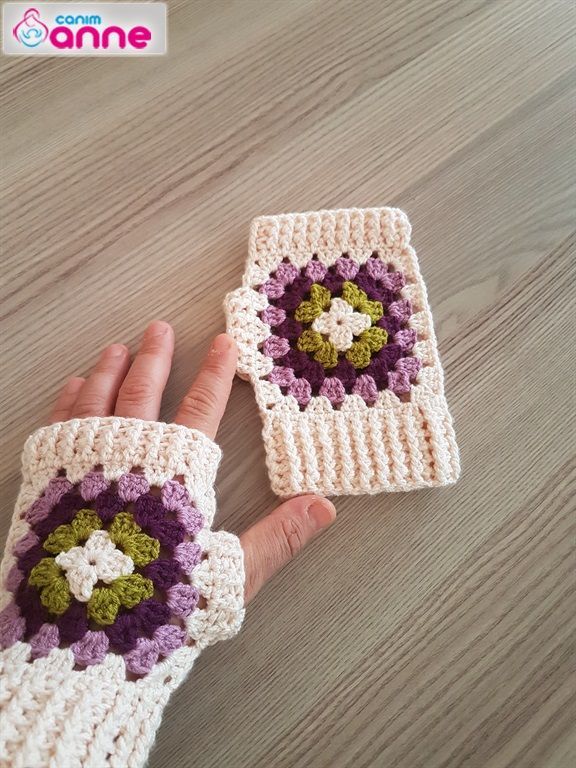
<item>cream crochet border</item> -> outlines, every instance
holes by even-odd
[[[227,295],[225,302],[228,332],[234,337],[239,349],[238,374],[252,382],[263,421],[263,433],[272,488],[278,495],[286,496],[307,492],[339,494],[405,490],[454,482],[459,474],[459,458],[451,419],[444,395],[443,375],[426,291],[414,249],[410,245],[411,226],[406,215],[393,207],[312,212],[255,218],[251,227],[248,259],[241,287]],[[259,348],[271,331],[258,317],[269,301],[258,289],[285,258],[299,268],[305,267],[313,253],[325,266],[331,266],[345,252],[359,264],[363,263],[377,250],[386,261],[405,274],[407,283],[401,292],[402,297],[410,300],[414,310],[408,324],[419,336],[413,352],[424,363],[408,402],[404,402],[389,390],[380,391],[376,405],[368,406],[358,395],[348,394],[338,410],[324,397],[314,397],[302,411],[292,395],[284,396],[279,386],[265,380],[274,363]]]

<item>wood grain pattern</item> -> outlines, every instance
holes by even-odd
[[[574,218],[574,6],[571,0],[388,0],[288,0],[269,2],[170,2],[169,54],[161,59],[2,59],[3,359],[2,532],[5,536],[18,484],[18,454],[25,436],[39,424],[66,376],[87,373],[100,347],[111,341],[135,342],[145,322],[158,315],[174,323],[179,344],[162,416],[170,418],[212,335],[222,328],[221,297],[240,281],[250,219],[257,214],[332,207],[396,205],[408,211],[431,302],[462,456],[463,477],[455,488],[338,500],[339,522],[259,595],[237,640],[208,650],[170,705],[149,765],[186,768],[567,768],[576,753],[574,535],[575,488],[573,375],[575,251]],[[275,504],[265,474],[258,415],[249,386],[238,381],[219,438],[226,454],[219,477],[220,523],[238,532]]]

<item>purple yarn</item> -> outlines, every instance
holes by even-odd
[[[282,297],[284,293],[284,284],[281,280],[277,280],[273,278],[270,278],[261,286],[260,291],[266,295],[270,299],[278,299]]]
[[[354,261],[348,257],[341,257],[336,262],[334,266],[338,275],[348,281],[354,279],[357,274],[360,266]]]
[[[30,548],[17,559],[18,567],[24,574],[29,574],[33,567],[39,563],[43,558],[47,556],[47,552],[43,548],[41,544],[37,544]]]
[[[103,522],[107,523],[111,522],[118,513],[124,510],[126,503],[120,496],[118,493],[110,489],[108,489],[99,494],[95,501],[95,507],[96,511]]]
[[[29,641],[31,648],[31,653],[33,658],[38,658],[47,656],[53,648],[58,647],[60,640],[58,628],[55,624],[43,623],[36,634],[31,637]]]
[[[287,387],[294,379],[294,371],[290,368],[279,366],[275,366],[268,375],[268,381],[282,387]]]
[[[200,546],[197,542],[183,542],[178,544],[174,551],[174,556],[184,574],[189,574],[192,569],[201,561],[202,554],[202,550]]]
[[[150,636],[157,627],[170,621],[170,614],[169,605],[152,598],[143,601],[133,610],[133,614],[138,620],[141,630],[141,634]],[[176,584],[168,590],[168,594],[184,585],[180,584]]]
[[[333,405],[338,405],[342,403],[346,394],[345,389],[341,381],[337,378],[326,378],[320,388],[320,394],[328,398]]]
[[[68,524],[72,521],[78,511],[86,506],[86,502],[82,499],[80,495],[74,492],[70,492],[63,495],[61,499],[51,511],[49,517],[39,521],[34,525],[34,529],[40,539],[43,540],[54,530],[60,525]]]
[[[26,512],[24,516],[27,521],[32,525],[34,525],[47,518],[53,506],[48,499],[43,496],[35,501],[33,503]]]
[[[191,502],[189,494],[184,485],[174,480],[169,480],[164,483],[161,490],[161,501],[167,511],[177,512],[189,506]]]
[[[109,639],[103,631],[89,631],[82,638],[71,645],[76,664],[80,666],[88,666],[100,663],[104,660],[109,646]]]
[[[286,312],[281,308],[269,305],[262,311],[261,316],[262,321],[272,327],[279,325],[286,319]]]
[[[96,471],[91,471],[86,474],[82,480],[80,486],[80,492],[83,498],[88,501],[92,501],[109,487],[110,483],[105,478],[102,472]]]
[[[13,554],[17,557],[24,555],[29,549],[40,544],[40,541],[37,535],[33,530],[29,530],[26,534],[19,539],[14,545],[13,550]]]
[[[177,513],[177,520],[183,527],[186,533],[190,535],[194,535],[200,531],[204,524],[204,518],[195,507],[191,506],[189,507],[185,507]]]
[[[412,329],[403,329],[394,334],[394,343],[399,344],[404,352],[409,352],[412,348],[416,340],[416,332]]]
[[[174,614],[183,618],[188,616],[197,606],[199,598],[199,593],[197,589],[187,584],[176,584],[168,590],[168,605]]]
[[[421,362],[419,358],[413,357],[405,357],[398,360],[396,364],[396,370],[405,374],[412,380],[416,378],[421,368]]]
[[[398,319],[403,323],[408,321],[412,313],[411,304],[409,300],[404,299],[402,300],[394,301],[388,305],[387,310],[390,316]]]
[[[290,263],[281,263],[276,270],[275,274],[275,278],[279,280],[285,285],[295,282],[294,281],[299,275],[299,269],[294,265]]]
[[[311,385],[306,379],[302,378],[298,379],[295,379],[288,385],[287,392],[295,398],[299,405],[304,406],[310,401],[312,393]]]
[[[16,592],[18,588],[24,579],[24,575],[17,565],[13,565],[10,569],[6,578],[6,589],[10,592]]]
[[[388,372],[388,387],[396,394],[405,394],[409,392],[411,387],[409,377],[406,373],[399,371]]]
[[[347,359],[341,359],[335,367],[330,372],[330,377],[339,379],[348,393],[351,389],[357,377],[357,372],[353,365]]]
[[[145,577],[151,579],[154,585],[157,589],[166,590],[174,584],[178,582],[180,578],[180,568],[179,563],[173,560],[161,559],[148,564],[143,568],[142,573]],[[177,545],[182,547],[182,544]]]
[[[309,358],[303,353],[304,357],[303,363],[300,368],[299,375],[302,378],[306,379],[310,384],[314,393],[317,393],[326,376],[325,370],[321,364]]]
[[[125,502],[135,502],[141,496],[149,492],[150,488],[149,483],[143,475],[134,473],[127,473],[120,477],[117,484],[119,498]]]
[[[64,495],[72,491],[73,487],[72,483],[65,477],[55,477],[49,481],[48,485],[45,490],[43,495],[52,507],[62,499]]]
[[[59,629],[61,641],[65,643],[72,643],[78,641],[85,635],[88,630],[88,625],[86,615],[86,606],[72,598],[72,603],[69,609],[55,620]]]
[[[265,355],[272,358],[281,358],[289,351],[290,347],[288,339],[277,337],[279,336],[270,336],[264,341],[262,350]]]
[[[364,374],[358,377],[353,387],[353,393],[359,395],[367,404],[371,405],[375,403],[378,397],[378,389],[372,376]]]
[[[159,653],[156,641],[145,638],[139,638],[134,649],[125,654],[124,658],[127,670],[133,674],[142,675],[147,674],[154,666],[158,659]]]
[[[314,261],[309,262],[305,269],[305,274],[311,281],[316,282],[321,282],[324,278],[326,274],[327,270],[326,266],[317,260],[312,260]]]
[[[24,636],[26,625],[25,619],[20,614],[18,607],[14,602],[10,602],[0,613],[0,648],[8,648]]]
[[[186,637],[186,633],[181,627],[171,624],[167,624],[157,628],[153,634],[153,638],[157,646],[159,654],[163,656],[168,656],[173,652],[185,644]]]
[[[135,647],[138,638],[141,634],[141,628],[138,616],[131,613],[123,613],[118,616],[113,624],[108,626],[104,630],[109,640],[111,648],[117,652],[122,653],[129,651]]]
[[[303,330],[302,324],[293,319],[289,318],[276,327],[276,332],[279,336],[292,341],[297,341]]]

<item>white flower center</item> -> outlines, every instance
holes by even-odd
[[[329,340],[340,353],[349,349],[353,343],[354,337],[359,335],[373,324],[369,315],[355,311],[349,303],[340,298],[333,298],[329,310],[315,319],[312,325],[312,329],[328,337]]]
[[[83,546],[78,546],[59,554],[54,560],[64,571],[72,594],[81,602],[87,602],[92,595],[93,589],[99,580],[109,584],[119,577],[131,574],[134,569],[134,563],[132,559],[120,551],[111,540],[108,533],[102,530],[93,531]]]

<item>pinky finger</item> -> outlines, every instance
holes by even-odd
[[[73,377],[65,384],[60,393],[50,416],[49,423],[53,423],[68,420],[79,393],[86,380],[80,377]]]

